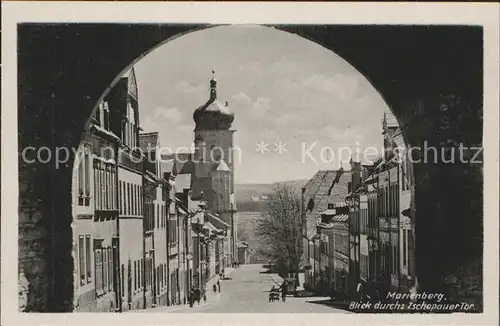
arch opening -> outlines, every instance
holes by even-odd
[[[103,94],[102,92],[95,89],[93,89],[94,94],[98,94],[94,92],[97,92],[101,95],[95,95],[100,97],[99,98],[97,102],[97,103],[101,103],[102,101],[106,96],[112,88],[111,86],[116,86],[117,80],[114,80],[110,85],[109,89],[107,89]],[[123,69],[120,67],[127,66],[122,64],[123,63],[123,59],[121,63],[106,71],[106,76],[110,77],[111,76],[116,76],[115,69],[116,67],[118,70]],[[136,63],[139,59],[136,55],[137,54],[130,54],[129,56],[128,54],[126,59],[124,59],[125,61],[129,61],[132,59],[131,63],[132,62]],[[85,102],[85,103],[80,106],[84,107],[89,104],[87,103],[93,102],[91,103],[96,103],[92,96],[90,96],[90,100]],[[153,50],[151,49],[156,48],[156,47],[145,46],[145,48],[150,50],[143,51],[140,53],[148,53]],[[410,96],[404,95],[404,101],[408,101],[410,103],[414,103],[409,99],[414,97],[412,96],[414,95]],[[165,35],[155,35],[155,38],[160,39],[164,39],[164,36],[169,33],[161,32],[165,34]],[[66,215],[67,209],[61,207],[60,212]],[[75,135],[76,131],[73,131],[73,139],[77,142],[79,142],[75,140],[79,137]],[[97,109],[98,105],[94,105],[92,110],[94,113]],[[104,80],[107,78],[103,78],[99,80],[99,84],[102,85]],[[54,291],[59,291],[56,289],[52,289],[51,295],[53,296],[55,294]],[[68,277],[63,274],[64,273],[59,273],[59,277]],[[316,36],[316,39],[321,39],[321,36]],[[399,118],[400,114],[397,112],[396,116]],[[61,239],[57,241],[66,241],[67,239],[65,240],[61,238]],[[88,121],[84,124],[88,126],[89,122],[90,121]],[[174,34],[176,35],[172,37],[178,37],[179,34]],[[159,40],[156,40],[151,43],[157,44],[155,43]],[[166,41],[160,41],[165,43],[169,41],[170,39]],[[367,79],[372,80],[372,78],[366,77]],[[379,87],[382,88],[387,87],[385,84],[384,87]],[[399,104],[402,102],[400,101],[397,103]],[[391,99],[393,95],[394,94],[391,94]],[[142,47],[145,44],[141,44]],[[377,84],[376,83],[375,80],[373,83]],[[85,120],[88,116],[84,118]],[[47,309],[47,308],[41,308],[43,309]],[[400,109],[403,110],[407,110],[405,109]],[[406,140],[405,138],[405,142],[407,143]],[[203,28],[205,27],[201,27],[199,28]],[[53,308],[49,308],[48,309],[52,309]],[[103,83],[107,84],[106,82]],[[384,93],[383,91],[380,92]],[[56,264],[58,264],[57,261]],[[67,285],[66,288],[67,290]]]

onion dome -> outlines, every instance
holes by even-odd
[[[193,114],[193,118],[196,125],[195,130],[226,130],[230,128],[232,123],[234,120],[234,113],[231,112],[228,106],[228,101],[224,104],[217,100],[217,81],[215,78],[215,72],[212,71],[213,76],[210,80],[210,96],[207,102],[195,110]]]

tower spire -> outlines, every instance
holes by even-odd
[[[216,70],[212,69],[212,77],[210,81],[210,98],[212,101],[216,99],[217,97],[217,81],[215,75],[215,71]]]

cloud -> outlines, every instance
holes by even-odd
[[[243,92],[240,92],[232,96],[233,99],[238,102],[238,106],[239,106],[245,109],[244,112],[248,114],[252,118],[259,119],[265,116],[271,109],[271,104],[272,100],[267,97],[259,97],[254,101],[247,95]]]
[[[145,119],[141,120],[141,127],[145,132],[156,131],[158,130],[157,120],[154,119],[150,116],[146,116]]]
[[[285,113],[278,116],[274,118],[274,122],[278,125],[283,127],[284,126],[291,125],[300,126],[300,122],[303,116],[304,115],[299,112],[294,112],[296,113]]]
[[[361,126],[348,127],[348,128],[343,127],[339,128],[331,125],[328,125],[322,129],[323,134],[327,137],[333,140],[347,140],[347,139],[351,140],[362,139],[364,134]]]
[[[258,97],[251,107],[251,113],[254,118],[260,118],[262,117],[270,111],[271,107],[271,99],[266,97]]]
[[[251,99],[244,93],[242,92],[240,92],[232,96],[233,99],[239,102],[241,102],[245,104],[249,104],[251,103]]]
[[[328,76],[321,74],[314,74],[305,79],[293,78],[285,78],[280,81],[280,84],[285,88],[292,91],[298,89],[306,89],[317,92],[323,93],[334,99],[342,101],[352,100],[355,99],[358,88],[358,80],[355,76],[338,73],[332,76]]]
[[[159,119],[163,121],[167,121],[172,123],[174,124],[178,124],[182,121],[183,117],[182,112],[176,107],[172,107],[174,108],[167,109],[163,107],[157,107],[154,113],[154,117]]]
[[[263,68],[260,62],[251,62],[249,63],[241,66],[240,65],[238,70],[241,72],[250,72],[257,73],[262,72]]]
[[[173,88],[174,91],[179,92],[190,95],[195,94],[200,94],[204,91],[205,91],[205,84],[193,85],[190,83],[185,81],[181,81],[181,82],[176,83]]]
[[[195,127],[191,124],[188,124],[184,125],[176,126],[176,129],[182,132],[192,132],[194,128]]]
[[[361,126],[352,127],[348,128],[339,128],[332,126],[327,126],[321,129],[321,133],[325,136],[324,140],[328,146],[332,146],[334,148],[351,148],[353,152],[359,151],[365,146],[364,142],[365,138],[365,134]]]

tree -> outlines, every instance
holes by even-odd
[[[265,209],[256,221],[256,234],[263,245],[259,251],[269,259],[275,263],[283,274],[292,277],[298,277],[299,265],[302,253],[301,232],[301,199],[290,186],[284,185],[278,185],[275,189],[273,194],[267,201]]]

